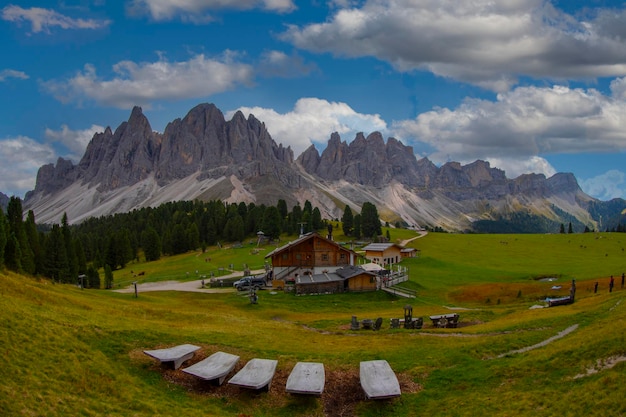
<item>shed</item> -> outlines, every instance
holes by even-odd
[[[372,262],[383,265],[398,263],[402,260],[402,246],[394,243],[372,243],[362,248],[365,252],[365,257]]]
[[[346,266],[333,272],[325,272],[318,274],[298,276],[295,280],[295,290],[297,294],[340,293],[350,291],[375,291],[377,288],[377,274],[366,270],[357,266]]]

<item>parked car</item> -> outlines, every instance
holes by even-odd
[[[233,285],[238,291],[241,291],[252,288],[257,290],[262,288],[266,286],[265,276],[246,276],[237,281],[234,282]]]

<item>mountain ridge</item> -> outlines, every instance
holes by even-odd
[[[42,166],[38,173],[35,189],[25,196],[24,207],[34,211],[39,222],[56,223],[65,212],[73,224],[88,217],[117,213],[173,200],[196,199],[273,205],[282,198],[290,205],[303,204],[307,200],[319,208],[325,218],[340,218],[346,205],[357,211],[367,201],[377,205],[382,220],[420,226],[437,227],[452,231],[470,231],[475,221],[497,221],[514,212],[522,211],[558,222],[568,218],[593,229],[601,226],[588,209],[590,203],[601,203],[584,193],[572,173],[559,173],[547,179],[543,174],[525,174],[513,179],[506,178],[505,172],[480,159],[466,166],[453,161],[438,167],[426,158],[416,159],[412,148],[391,137],[386,142],[380,132],[360,133],[349,143],[342,141],[338,133],[331,134],[327,146],[321,153],[312,145],[295,159],[291,148],[275,143],[263,122],[251,115],[247,118],[239,111],[228,121],[214,104],[203,103],[191,109],[185,116],[169,122],[163,133],[154,132],[140,107],[133,108],[129,118],[113,130],[108,126],[104,132],[95,134],[78,164],[59,158],[56,163]]]

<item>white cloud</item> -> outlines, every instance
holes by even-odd
[[[421,70],[502,92],[506,91],[516,84],[519,76],[555,79],[583,79],[626,75],[626,44],[623,40],[626,36],[626,11],[598,11],[595,16],[573,16],[556,9],[546,0],[520,0],[505,2],[486,0],[463,2],[456,0],[367,0],[360,6],[339,9],[325,23],[315,23],[300,27],[293,25],[281,37],[299,47],[310,51],[348,57],[371,56],[390,63],[399,71]]]
[[[52,142],[57,142],[62,144],[69,152],[64,158],[77,162],[81,159],[88,144],[96,133],[100,133],[104,131],[104,127],[96,125],[92,125],[90,128],[82,130],[72,130],[65,124],[61,126],[61,130],[53,130],[46,127],[45,134],[46,139]]]
[[[170,62],[163,58],[155,62],[145,62],[121,61],[113,66],[116,77],[107,81],[97,76],[95,66],[86,64],[84,70],[68,80],[43,82],[44,88],[62,102],[92,100],[102,104],[122,108],[130,108],[136,105],[148,105],[155,100],[175,100],[193,98],[201,98],[229,90],[240,84],[251,84],[253,76],[252,66],[236,61],[237,55],[229,51],[216,59],[206,57],[202,54],[196,55],[187,61],[177,62]]]
[[[23,197],[26,192],[34,189],[37,172],[42,165],[49,163],[54,162],[56,158],[56,154],[52,148],[48,145],[39,143],[31,138],[21,136],[11,138],[7,138],[0,140],[0,191],[6,194]]]
[[[252,114],[258,119],[264,122],[273,139],[284,146],[291,146],[296,157],[313,143],[325,145],[333,132],[337,132],[342,136],[342,140],[349,141],[355,137],[356,133],[361,131],[366,132],[378,131],[385,132],[387,128],[385,121],[378,115],[362,114],[357,112],[345,103],[331,102],[316,98],[303,98],[297,101],[292,111],[282,114],[271,109],[256,107],[242,107],[238,109],[246,115]],[[230,119],[236,110],[227,112],[226,117]]]
[[[281,13],[292,12],[295,8],[294,3],[290,0],[133,0],[128,3],[128,12],[132,15],[148,15],[153,19],[157,21],[169,20],[179,17],[184,21],[188,21],[192,23],[205,23],[214,19],[206,12],[223,9],[247,10],[254,9],[260,9],[272,12]]]
[[[499,94],[496,101],[468,99],[455,109],[439,108],[421,114],[415,119],[394,122],[392,128],[394,134],[408,142],[413,141],[426,143],[436,150],[429,156],[436,164],[450,160],[469,162],[479,159],[485,159],[507,171],[507,175],[518,173],[524,165],[537,168],[543,166],[542,172],[548,174],[552,170],[540,155],[592,152],[614,152],[626,148],[626,101],[603,95],[594,89],[572,89],[560,86],[550,88],[528,87],[519,87],[507,93]]]
[[[53,10],[35,7],[25,9],[15,5],[8,5],[2,9],[2,19],[7,21],[19,23],[24,22],[30,22],[32,33],[40,33],[38,32],[50,33],[50,28],[54,27],[58,27],[65,30],[72,29],[88,29],[92,30],[105,28],[111,24],[110,20],[83,19],[81,18],[75,19],[59,13]]]
[[[626,177],[625,173],[617,170],[611,170],[603,174],[589,179],[579,179],[580,186],[585,193],[592,195],[601,200],[606,201],[615,198],[621,198],[626,199]]]
[[[8,79],[9,78],[28,79],[29,77],[27,74],[21,71],[14,70],[10,69],[5,69],[1,71],[0,72],[0,82],[2,82]]]

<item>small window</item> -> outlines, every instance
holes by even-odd
[[[296,259],[299,260],[302,258],[301,255],[302,254],[296,254]]]
[[[327,254],[322,254],[322,261],[328,261],[329,259],[329,255]]]
[[[343,260],[345,260],[346,256],[346,255],[345,253],[341,253],[340,255],[340,259]]]

